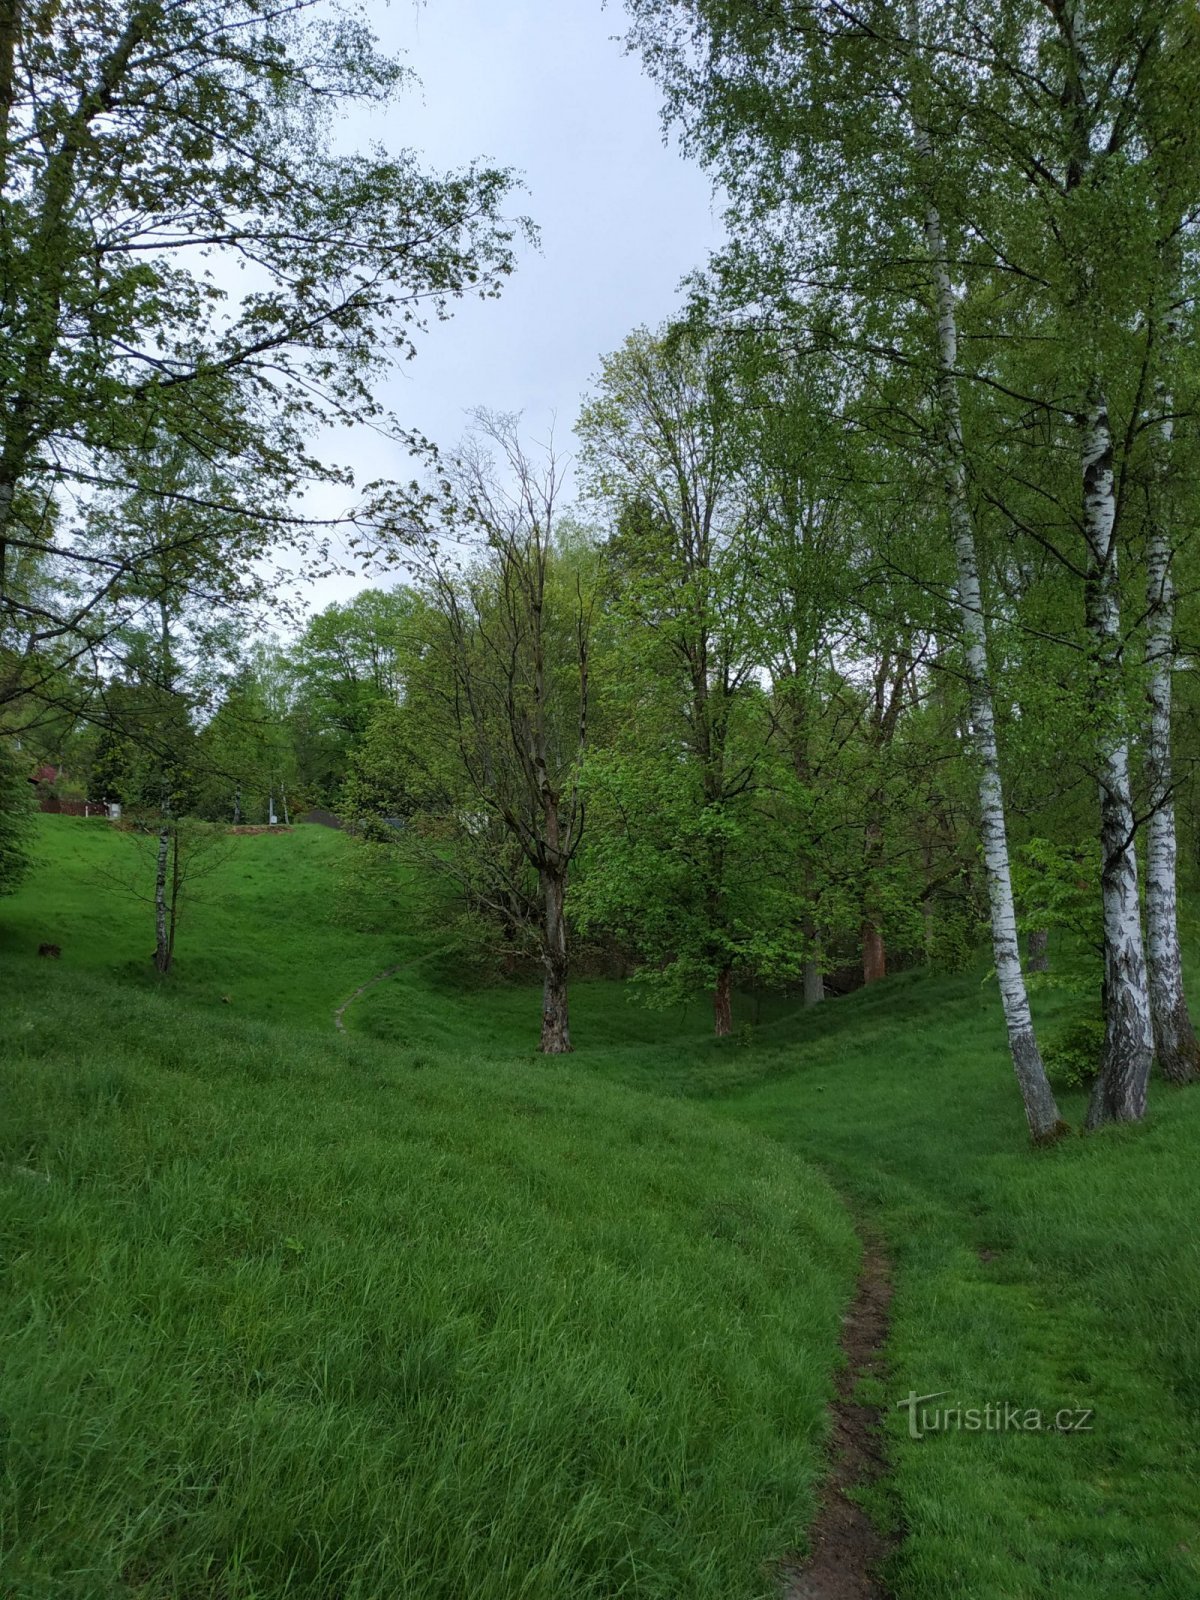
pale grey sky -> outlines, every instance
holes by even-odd
[[[500,301],[461,301],[450,323],[434,325],[420,341],[418,355],[388,382],[384,397],[401,421],[447,447],[461,437],[471,407],[523,412],[527,435],[542,439],[555,417],[557,442],[569,452],[572,426],[599,359],[639,324],[657,325],[679,305],[679,279],[705,261],[721,235],[706,176],[661,142],[657,92],[616,38],[625,21],[619,3],[603,8],[600,0],[434,0],[427,6],[396,0],[390,7],[368,0],[368,15],[386,50],[402,55],[421,78],[384,121],[347,124],[344,136],[415,148],[428,168],[446,169],[479,157],[520,171],[527,190],[514,201],[541,229],[540,251],[526,250]],[[335,440],[336,455],[350,462],[361,479],[413,473],[409,459],[365,433]],[[354,593],[366,580],[330,579],[312,597],[317,605]]]

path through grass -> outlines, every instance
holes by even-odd
[[[113,835],[66,819],[46,819],[46,867],[0,915],[4,1297],[4,1595],[272,1600],[280,1596],[637,1596],[641,1600],[733,1600],[771,1592],[766,1558],[800,1544],[814,1500],[838,1326],[859,1253],[834,1187],[886,1240],[896,1276],[888,1375],[867,1391],[888,1410],[893,1475],[872,1506],[906,1531],[889,1573],[897,1600],[1194,1600],[1200,1592],[1200,1256],[1192,1220],[1200,1094],[1156,1088],[1148,1124],[1030,1154],[992,991],[979,974],[938,980],[910,974],[806,1016],[788,1005],[741,1006],[735,1039],[710,1041],[705,1008],[646,1013],[619,984],[579,984],[573,1002],[577,1055],[556,1064],[533,1057],[538,995],[522,986],[466,993],[439,962],[423,962],[363,995],[336,1036],[331,1010],[369,976],[431,948],[411,918],[394,934],[362,934],[334,921],[330,877],[348,841],[314,829],[246,839],[184,926],[177,982],[154,986],[143,909],[99,897],[94,871]],[[939,1408],[1091,1413],[1088,1431],[944,1430],[913,1440],[897,1402],[910,1392],[944,1392]],[[42,939],[63,944],[61,965],[33,955]]]

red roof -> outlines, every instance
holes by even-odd
[[[29,780],[32,783],[52,783],[57,781],[59,777],[59,769],[51,765],[42,765],[32,774]]]

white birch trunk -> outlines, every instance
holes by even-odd
[[[981,836],[988,887],[994,961],[1014,1071],[1021,1093],[1031,1136],[1036,1143],[1053,1139],[1064,1129],[1037,1044],[1022,967],[1012,886],[1003,794],[974,526],[967,493],[964,447],[957,379],[957,316],[940,214],[932,203],[925,212],[924,234],[934,276],[939,354],[939,389],[948,509],[956,563],[956,594],[970,698],[972,740],[978,764]],[[914,131],[917,154],[924,163],[933,155],[929,134],[918,122]]]
[[[1158,474],[1157,494],[1147,544],[1147,621],[1146,654],[1149,708],[1147,764],[1150,812],[1147,834],[1146,893],[1147,952],[1150,1000],[1155,1050],[1161,1072],[1168,1081],[1186,1085],[1200,1077],[1200,1052],[1186,1002],[1178,927],[1177,890],[1177,852],[1171,743],[1173,643],[1175,605],[1168,520],[1162,494],[1169,479],[1169,461],[1173,439],[1173,422],[1167,414],[1159,430],[1163,458]],[[1160,390],[1165,412],[1170,412],[1170,398]]]
[[[1117,579],[1116,512],[1111,428],[1105,398],[1097,391],[1092,394],[1084,424],[1082,452],[1084,531],[1088,549],[1086,608],[1100,787],[1101,880],[1104,941],[1105,1044],[1101,1068],[1088,1110],[1087,1125],[1091,1129],[1109,1121],[1137,1121],[1143,1117],[1153,1054],[1153,1041],[1147,974],[1140,917],[1127,723],[1122,667]]]
[[[154,897],[156,936],[155,967],[161,973],[166,973],[170,963],[167,899],[166,890],[171,836],[169,827],[165,822],[158,835]]]

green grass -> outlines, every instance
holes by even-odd
[[[878,1509],[908,1532],[890,1575],[900,1600],[1043,1600],[1115,1600],[1142,1595],[1194,1600],[1200,1589],[1196,1513],[1200,1492],[1200,1242],[1192,1221],[1200,1130],[1200,1094],[1156,1085],[1148,1124],[1030,1153],[994,1000],[977,976],[938,980],[912,974],[762,1032],[752,1052],[701,1046],[672,1072],[672,1090],[706,1100],[716,1116],[757,1129],[826,1169],[857,1213],[885,1237],[897,1277],[887,1381],[871,1393],[889,1408],[889,1450],[895,1471]],[[1093,1411],[1090,1432],[949,1431],[910,1441],[898,1399],[941,1391],[945,1408],[1009,1404],[1054,1415],[1061,1409]],[[632,1082],[646,1082],[648,1068],[627,1055],[613,1069]],[[1079,1126],[1085,1100],[1063,1096],[1063,1110]]]
[[[201,986],[230,984],[239,951],[261,948],[264,922],[309,906],[310,925],[280,934],[281,963],[342,942],[304,886],[333,836],[238,840],[255,864],[237,938],[201,962],[181,957],[180,983],[144,988],[126,969],[140,929],[123,921],[107,952],[120,981],[103,976],[104,951],[84,936],[110,923],[77,889],[107,837],[55,823],[44,836],[61,853],[8,916],[0,1117],[2,1304],[0,1590],[8,1600],[113,1597],[261,1600],[271,1597],[694,1597],[717,1600],[770,1593],[769,1562],[802,1543],[819,1476],[838,1320],[858,1248],[836,1195],[805,1163],[753,1132],[544,1060],[407,1049],[334,1035],[324,992],[304,1003],[298,975],[280,973],[296,1010],[321,1026],[279,1026],[261,971],[237,993],[267,1021],[197,1004]],[[62,932],[62,964],[28,955],[32,931]],[[237,912],[223,889],[202,912],[214,930]],[[364,940],[363,970],[336,981],[368,976],[380,949]]]
[[[169,991],[179,1000],[204,1007],[229,1006],[236,1016],[327,1030],[336,1008],[370,977],[399,965],[405,970],[351,1006],[345,1017],[347,1029],[393,1043],[522,1054],[537,1044],[541,1001],[528,985],[506,985],[474,991],[457,982],[428,906],[403,906],[383,932],[366,931],[378,917],[356,915],[356,883],[342,871],[349,849],[344,835],[318,826],[299,826],[292,833],[231,835],[218,867],[196,880],[184,903]],[[61,946],[63,966],[148,992],[159,986],[150,959],[154,941],[151,909],[122,886],[137,871],[137,842],[102,821],[45,816],[38,818],[40,867],[13,898],[0,903],[0,959],[23,968],[46,941]],[[665,1013],[649,1011],[620,984],[580,982],[571,993],[577,1045],[670,1043],[705,1032],[709,1014],[703,1001]],[[143,848],[140,884],[148,890],[153,866]],[[762,1009],[743,1002],[740,1021]]]
[[[410,916],[395,935],[358,933],[336,921],[330,885],[348,842],[316,829],[247,839],[188,914],[171,983],[149,979],[146,910],[91,888],[114,835],[67,819],[44,819],[45,865],[16,900],[1,904],[4,1220],[2,1582],[5,1597],[533,1596],[721,1600],[770,1593],[768,1559],[801,1544],[813,1501],[839,1319],[858,1255],[837,1191],[888,1244],[897,1281],[888,1375],[872,1392],[888,1409],[889,1480],[872,1504],[906,1533],[890,1572],[897,1600],[1117,1600],[1200,1595],[1200,1250],[1192,1223],[1200,1094],[1156,1088],[1147,1125],[1030,1153],[990,985],[911,973],[814,1013],[741,1002],[737,1039],[710,1041],[705,1006],[647,1013],[617,984],[578,984],[572,998],[577,1055],[553,1064],[532,1056],[538,995],[524,985],[464,992]],[[1089,1432],[941,1432],[911,1441],[896,1401],[912,1390],[961,1405],[1093,1411]],[[417,963],[360,999],[334,1035],[331,1008],[368,977],[405,958]],[[40,939],[62,943],[62,964],[36,960]]]
[[[428,953],[428,943],[411,927],[370,935],[347,926],[339,915],[345,899],[338,875],[348,842],[337,831],[307,825],[290,833],[230,835],[216,868],[197,878],[183,905],[170,988],[179,1000],[206,1007],[229,1005],[237,1015],[324,1028],[332,1025],[332,1010],[372,973]],[[152,888],[152,864],[133,839],[102,821],[43,816],[38,819],[40,867],[13,898],[0,904],[0,959],[23,965],[44,941],[61,946],[64,969],[99,974],[133,988],[152,989],[157,983],[150,958],[154,946],[153,911],[121,885],[141,868],[140,887]]]

